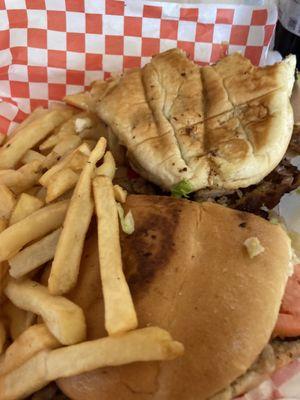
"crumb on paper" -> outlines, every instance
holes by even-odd
[[[77,118],[75,121],[75,129],[76,133],[80,133],[85,129],[91,127],[91,120],[88,118]]]
[[[245,247],[246,247],[248,254],[251,259],[257,256],[265,251],[265,249],[261,244],[258,238],[256,237],[251,237],[247,239],[246,239],[244,243]]]

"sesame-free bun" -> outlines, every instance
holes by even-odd
[[[100,369],[74,377],[59,380],[58,384],[65,394],[75,400],[204,400],[225,388],[250,367],[268,342],[275,324],[286,282],[290,253],[289,239],[279,225],[274,225],[254,215],[234,210],[210,203],[198,203],[166,197],[154,196],[129,196],[125,207],[132,211],[135,222],[135,232],[131,235],[122,234],[122,253],[125,270],[137,312],[140,327],[152,325],[167,329],[174,339],[181,341],[185,347],[185,355],[173,361],[136,363],[124,366]],[[105,336],[103,304],[99,274],[96,226],[90,230],[83,254],[78,284],[69,297],[82,307],[86,315],[88,330],[88,340]],[[250,236],[258,239],[264,251],[251,259],[243,242]]]
[[[118,139],[127,149],[127,154],[133,168],[145,178],[170,191],[172,187],[184,179],[189,180],[194,191],[205,188],[237,189],[257,183],[273,170],[281,160],[285,153],[291,137],[293,125],[293,115],[289,99],[292,91],[296,61],[295,55],[289,56],[283,61],[274,65],[265,67],[255,67],[247,58],[237,53],[223,58],[216,65],[200,67],[187,58],[186,54],[178,49],[172,49],[155,56],[141,69],[128,70],[105,96],[99,97],[96,108],[100,117],[111,129]]]

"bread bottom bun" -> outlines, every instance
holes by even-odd
[[[199,400],[206,399],[225,388],[250,367],[269,340],[276,321],[287,278],[289,259],[289,239],[280,226],[273,225],[257,216],[233,210],[210,203],[198,203],[157,196],[129,196],[125,207],[133,212],[136,228],[132,235],[122,235],[122,252],[125,273],[129,282],[137,312],[140,327],[152,325],[168,329],[174,339],[181,341],[185,347],[185,355],[173,361],[163,362],[139,363],[118,367],[100,369],[74,377],[59,380],[58,384],[65,394],[75,400]],[[78,284],[69,297],[82,307],[86,313],[89,339],[105,336],[103,304],[99,273],[96,226],[90,230],[82,259]],[[265,250],[251,259],[243,242],[250,237],[256,237]]]

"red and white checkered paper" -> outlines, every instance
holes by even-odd
[[[224,49],[230,53],[238,51],[247,56],[256,65],[264,63],[277,18],[277,8],[269,1],[256,1],[257,5],[201,4],[187,4],[134,0],[0,0],[0,131],[7,133],[29,113],[36,107],[41,105],[47,107],[53,102],[61,100],[65,95],[83,90],[94,80],[105,78],[111,73],[134,67],[140,67],[149,61],[152,55],[174,47],[179,47],[185,50],[191,58],[201,65],[216,62],[224,53]],[[295,361],[287,367],[275,373],[272,378],[253,391],[242,397],[243,400],[266,400],[284,398],[300,399],[300,362]]]
[[[140,67],[149,61],[152,55],[176,46],[185,49],[190,57],[201,64],[205,64],[217,61],[224,52],[224,42],[229,52],[240,51],[252,60],[253,64],[263,64],[277,18],[276,6],[257,6],[208,4],[186,5],[173,3],[133,0],[122,1],[116,0],[0,0],[0,131],[6,133],[28,113],[39,105],[47,107],[51,101],[61,100],[66,94],[80,91],[87,87],[93,80],[105,77],[110,73],[133,67]]]

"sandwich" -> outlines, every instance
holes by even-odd
[[[58,380],[57,384],[68,397],[74,400],[109,400],[113,399],[128,400],[183,400],[230,399],[244,393],[256,385],[278,368],[300,355],[300,341],[296,339],[300,334],[299,299],[299,266],[293,272],[290,239],[279,224],[273,224],[255,215],[206,202],[198,203],[169,197],[132,195],[127,198],[125,211],[131,210],[135,221],[135,229],[132,235],[121,234],[121,241],[124,270],[132,295],[141,327],[156,325],[163,327],[185,345],[185,355],[170,362],[135,363],[118,367],[100,369],[73,377]],[[77,287],[67,296],[84,310],[87,321],[88,340],[105,336],[103,299],[100,287],[96,226],[91,225],[85,245]]]
[[[188,59],[180,49],[173,49],[156,56],[141,69],[130,70],[119,77],[102,84],[98,83],[91,91],[97,113],[108,126],[112,133],[125,148],[133,169],[146,179],[156,184],[166,191],[171,191],[183,182],[188,182],[189,193],[205,189],[231,190],[249,186],[258,183],[276,167],[285,153],[291,138],[293,126],[293,117],[290,99],[293,86],[296,56],[290,56],[280,63],[265,67],[254,67],[249,60],[239,54],[234,54],[221,59],[216,65],[200,67]]]

